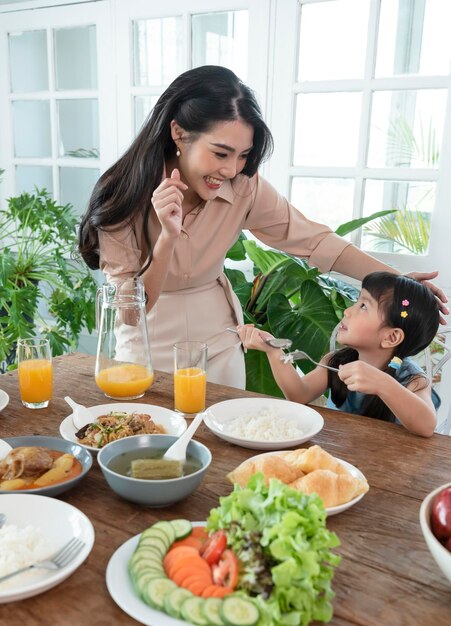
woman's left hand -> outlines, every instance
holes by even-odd
[[[384,383],[384,378],[388,375],[375,367],[363,361],[356,360],[345,364],[339,367],[338,376],[350,391],[356,391],[370,395],[378,395],[378,392]]]
[[[437,299],[440,311],[443,315],[440,316],[440,323],[443,325],[447,325],[447,322],[443,316],[449,314],[449,309],[443,304],[449,301],[442,289],[439,288],[435,285],[429,281],[437,277],[438,275],[438,271],[433,272],[411,272],[405,275],[411,278],[420,282],[430,289]]]

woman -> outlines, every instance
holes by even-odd
[[[239,339],[224,329],[242,322],[241,306],[223,272],[224,256],[243,229],[247,229],[267,245],[307,259],[323,272],[334,270],[361,280],[368,272],[380,270],[394,271],[334,234],[328,227],[308,220],[258,174],[258,166],[272,152],[272,136],[263,119],[253,92],[228,69],[218,66],[204,66],[187,71],[174,80],[159,99],[146,123],[127,152],[101,177],[96,185],[80,227],[79,244],[81,254],[91,268],[100,268],[109,280],[118,280],[138,274],[142,276],[148,299],[148,320],[154,368],[172,372],[172,345],[176,340],[200,340],[209,344],[208,380],[244,388],[245,382],[244,357]],[[435,273],[413,275],[418,281],[436,277]],[[432,286],[438,299],[446,300],[443,292]]]

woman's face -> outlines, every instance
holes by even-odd
[[[206,133],[201,133],[196,139],[192,140],[187,133],[174,122],[172,124],[173,137],[181,153],[177,160],[182,179],[189,187],[190,192],[197,195],[203,200],[211,200],[215,198],[223,182],[232,179],[244,169],[247,157],[252,148],[254,131],[253,127],[240,120],[228,122],[219,122]]]

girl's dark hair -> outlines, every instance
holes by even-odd
[[[272,135],[262,118],[262,114],[253,91],[230,70],[221,66],[202,66],[185,72],[176,78],[160,97],[137,137],[123,156],[101,176],[95,186],[86,211],[81,221],[79,233],[79,252],[89,267],[95,269],[99,268],[99,252],[98,229],[119,224],[140,212],[144,214],[144,232],[149,254],[146,266],[150,265],[151,252],[150,239],[147,227],[152,194],[161,181],[165,161],[175,156],[176,147],[171,135],[170,123],[174,119],[194,140],[197,134],[207,132],[218,122],[242,120],[254,128],[253,146],[247,158],[242,174],[250,177],[254,175],[263,159],[269,156],[273,147]]]
[[[431,290],[419,282],[411,278],[386,272],[374,272],[366,276],[362,282],[362,287],[377,301],[379,310],[382,315],[383,323],[393,328],[401,328],[404,332],[404,340],[397,346],[393,355],[403,359],[417,354],[427,347],[432,341],[437,332],[439,325],[439,308],[436,299]],[[378,396],[367,395],[363,400],[361,414],[384,420],[394,422],[395,418],[393,414]],[[328,378],[332,401],[338,408],[345,402],[348,392],[346,385],[338,378],[337,374],[329,371]],[[357,350],[350,348],[343,348],[332,354],[329,360],[329,364],[334,367],[359,359]],[[396,378],[397,370],[387,366],[383,371]],[[417,376],[414,375],[402,381],[404,385]],[[408,312],[406,317],[401,316],[402,311]],[[409,305],[401,304],[407,300]]]

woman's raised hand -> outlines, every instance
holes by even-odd
[[[429,273],[421,272],[412,272],[405,275],[409,277],[420,282],[430,289],[437,299],[439,308],[442,315],[440,317],[440,323],[446,326],[447,322],[443,316],[449,314],[449,309],[444,305],[448,300],[443,290],[439,288],[435,285],[429,281],[437,277],[438,275],[438,271],[434,271]]]
[[[170,178],[165,178],[155,190],[152,197],[152,203],[162,227],[162,234],[171,237],[176,237],[180,234],[182,225],[182,205],[184,197],[183,192],[187,190],[188,186],[180,180],[180,174],[178,170],[174,168]]]
[[[245,350],[250,349],[254,349],[266,352],[269,352],[275,349],[265,343],[265,339],[271,339],[274,337],[269,333],[255,328],[253,324],[246,324],[244,325],[238,325],[236,329]]]

